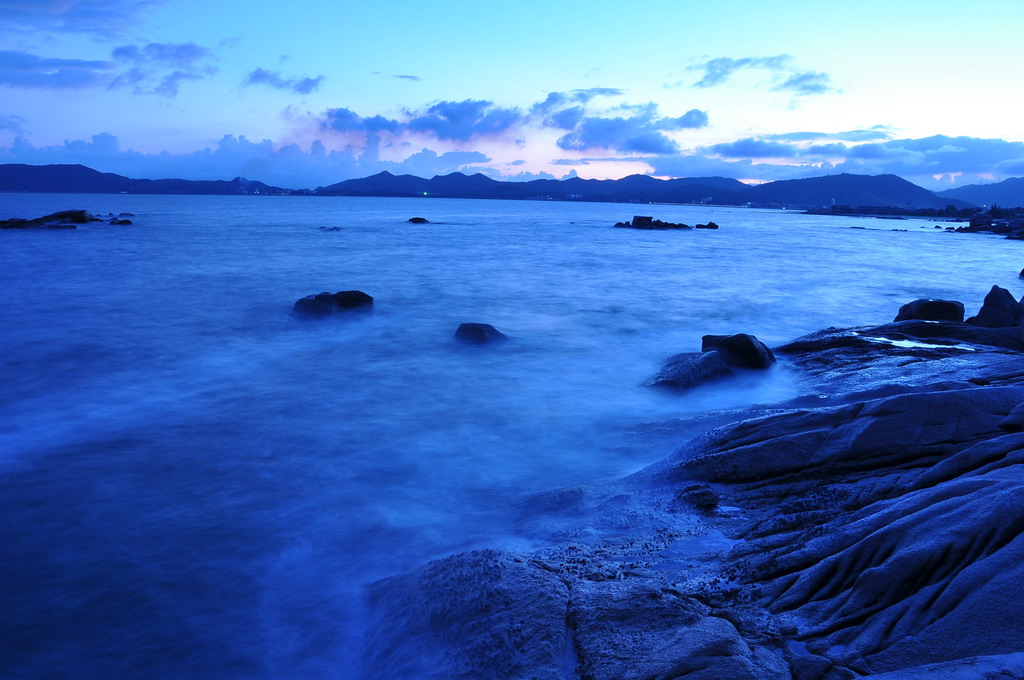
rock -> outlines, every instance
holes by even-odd
[[[569,592],[558,576],[509,554],[490,549],[457,555],[436,561],[413,572],[377,582],[370,587],[371,616],[367,624],[367,665],[378,678],[415,678],[419,680],[450,680],[456,678],[563,680],[562,669],[574,653],[567,623]]]
[[[341,231],[341,227],[337,226],[319,226],[318,229],[324,231],[334,232]]]
[[[632,222],[618,222],[613,226],[621,228],[630,228],[650,230],[665,230],[669,229],[684,230],[693,229],[688,224],[665,222],[657,220],[649,216],[634,216]]]
[[[1023,268],[1019,274],[1019,278],[1024,279],[1024,270]]]
[[[706,224],[699,224],[695,225],[695,229],[719,229],[719,225],[712,221],[710,221]]]
[[[998,427],[1004,431],[1013,432],[1017,432],[1024,431],[1024,403],[1021,403],[1012,409],[1003,420],[998,423]]]
[[[932,299],[918,299],[901,306],[894,322],[909,320],[917,320],[963,322],[965,311],[963,303],[955,301]]]
[[[499,342],[507,340],[507,336],[496,329],[491,325],[483,323],[463,323],[457,329],[455,333],[456,340],[470,344],[485,344],[495,342]]]
[[[660,371],[645,382],[644,386],[667,388],[677,390],[686,390],[717,378],[734,375],[733,370],[720,352],[713,350],[707,352],[697,353],[682,353],[670,357]]]
[[[23,219],[17,218],[0,221],[0,228],[5,229],[59,229],[63,228],[74,229],[75,225],[101,220],[85,210],[67,210],[32,219]]]
[[[109,224],[114,225],[131,225],[134,223],[129,219],[125,219],[113,218],[109,220]]]
[[[1024,314],[1021,305],[1008,290],[994,285],[985,298],[982,306],[977,316],[967,319],[966,323],[971,325],[989,328],[1000,328],[1020,325]]]
[[[776,359],[771,350],[754,336],[746,334],[729,335],[705,335],[702,339],[702,353],[717,349],[728,364],[741,368],[762,369],[767,368],[776,363]]]
[[[127,212],[122,212],[118,214],[119,219],[120,218],[128,218],[137,216],[133,213]]]
[[[421,217],[413,217],[408,219],[408,223],[422,224],[429,223],[428,219]]]
[[[309,317],[324,317],[346,312],[365,312],[372,311],[373,301],[372,297],[358,290],[342,291],[333,294],[326,292],[307,296],[297,301],[293,307],[293,315]]]

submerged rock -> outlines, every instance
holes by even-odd
[[[699,224],[695,225],[695,229],[708,229],[715,230],[719,229],[719,225],[712,221],[707,222],[709,223],[703,224]]]
[[[323,292],[315,295],[310,295],[300,299],[294,304],[292,314],[299,316],[320,318],[340,313],[372,311],[374,299],[362,291],[351,290],[334,293]]]
[[[504,341],[508,339],[506,335],[496,329],[491,324],[477,323],[463,323],[457,329],[455,333],[455,339],[461,342],[471,344],[484,344]]]
[[[761,369],[767,368],[776,363],[776,359],[771,350],[754,336],[746,334],[729,335],[705,335],[702,339],[702,352],[713,350],[719,351],[727,363],[740,368]]]
[[[932,299],[918,299],[901,306],[897,315],[894,320],[896,322],[915,319],[919,320],[964,322],[965,310],[963,303],[955,301]]]
[[[421,217],[413,217],[408,219],[408,223],[422,224],[429,223],[428,219]]]
[[[705,383],[714,379],[734,375],[734,371],[720,352],[713,350],[699,353],[682,353],[670,357],[660,371],[645,382],[644,386],[665,388],[675,390],[686,390]]]

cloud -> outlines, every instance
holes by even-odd
[[[112,62],[75,59],[45,58],[23,52],[3,51],[0,54],[0,85],[23,88],[73,89],[92,86],[104,81],[113,66]]]
[[[109,83],[109,89],[130,88],[138,94],[158,94],[169,97],[175,97],[182,83],[201,79],[218,72],[209,62],[213,57],[213,52],[208,48],[190,42],[186,43],[150,43],[142,46],[128,45],[115,48],[112,53],[112,57],[127,68]]]
[[[694,87],[707,88],[724,84],[737,72],[743,70],[759,70],[768,71],[773,83],[771,91],[790,92],[799,96],[816,95],[839,91],[832,86],[830,77],[827,73],[797,69],[794,64],[794,58],[786,53],[774,56],[733,58],[722,57],[714,58],[693,66],[689,69],[703,72],[701,78],[694,83]]]
[[[638,113],[628,117],[613,117],[585,116],[580,118],[569,133],[558,139],[556,143],[560,149],[579,151],[598,148],[615,150],[628,153],[655,154],[671,154],[679,151],[678,144],[662,132],[691,128],[700,128],[709,124],[706,112],[694,109],[677,118],[658,117],[656,104],[650,103],[641,107]]]
[[[422,80],[419,76],[407,74],[396,74],[391,76],[392,78],[397,79],[407,80],[414,81],[420,81]]]
[[[466,141],[474,137],[490,135],[504,132],[522,123],[522,115],[518,109],[497,107],[492,101],[466,99],[458,102],[450,101],[442,101],[428,108],[425,113],[413,117],[406,124],[406,128],[413,132],[427,133],[441,140]]]
[[[876,141],[889,139],[893,136],[891,131],[885,126],[876,125],[868,129],[845,131],[832,133],[807,131],[764,135],[759,138],[768,140],[789,141],[837,140],[844,141],[857,142]]]
[[[162,0],[0,0],[0,24],[38,30],[87,33],[110,37],[116,35],[136,22],[141,14],[166,3]]]
[[[831,84],[830,76],[826,73],[806,71],[791,75],[788,79],[772,88],[775,91],[791,91],[799,95],[814,95],[837,91]]]
[[[311,77],[297,77],[287,78],[278,73],[261,68],[257,68],[250,72],[242,84],[248,86],[262,84],[278,89],[290,91],[299,94],[308,94],[317,90],[326,76],[321,75],[315,78]]]
[[[736,59],[723,57],[711,59],[701,64],[691,67],[695,70],[704,70],[704,76],[693,85],[697,87],[712,87],[726,82],[732,74],[742,69],[759,68],[774,71],[779,71],[787,68],[793,59],[790,55],[784,54],[770,57],[748,57]]]
[[[798,153],[798,148],[790,144],[751,138],[745,138],[734,142],[717,144],[710,147],[712,152],[726,158],[794,158]]]
[[[0,114],[0,130],[5,130],[13,133],[17,135],[23,135],[25,131],[24,128],[25,119],[20,116],[14,115],[4,115]]]

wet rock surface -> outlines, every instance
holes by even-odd
[[[485,550],[447,558],[374,585],[370,651],[377,666],[397,673],[426,668],[424,677],[565,678],[661,678],[827,680],[864,677],[892,680],[1021,678],[1024,674],[1024,346],[1019,327],[990,328],[949,321],[907,320],[871,327],[822,330],[778,348],[779,359],[801,375],[805,395],[786,403],[753,408],[683,444],[668,458],[620,480],[536,494],[523,504],[523,525],[549,527],[550,545],[520,554]],[[718,352],[684,355],[689,362]]]

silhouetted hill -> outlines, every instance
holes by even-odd
[[[762,205],[779,205],[791,208],[814,208],[834,205],[855,207],[866,206],[901,208],[930,208],[941,209],[951,204],[958,208],[970,207],[969,203],[939,196],[896,175],[856,175],[844,174],[794,180],[784,180],[763,184],[752,188],[750,201]]]
[[[81,165],[48,165],[2,164],[0,168],[0,192],[94,193],[157,194],[231,195],[247,195],[288,193],[287,190],[238,177],[232,180],[199,180],[165,179],[158,180],[134,179],[111,173],[102,173]]]
[[[988,206],[997,205],[1004,208],[1024,207],[1024,178],[1010,178],[1001,182],[982,185],[970,185],[937,192],[937,196],[963,200],[979,205]]]
[[[494,180],[481,174],[467,175],[457,172],[427,180],[409,175],[394,175],[385,171],[369,177],[344,181],[315,189],[318,195],[403,196],[424,196],[463,198],[498,198],[509,199],[606,201],[615,202],[667,202],[688,203],[705,201],[741,205],[745,200],[742,195],[751,188],[737,180],[719,177],[661,180],[645,175],[633,175],[617,180],[597,180],[574,177],[564,180],[535,180],[527,182],[503,182]]]
[[[801,209],[837,206],[920,209],[942,209],[951,204],[958,208],[972,207],[970,203],[948,195],[938,196],[895,175],[870,176],[845,174],[795,180],[786,180],[751,186],[734,179],[719,177],[695,177],[664,180],[645,175],[632,175],[616,180],[583,179],[578,177],[517,182],[498,181],[479,173],[470,175],[457,172],[425,179],[411,175],[395,175],[386,171],[367,177],[343,181],[309,191],[292,191],[241,178],[213,181],[132,179],[112,173],[101,173],[81,165],[40,165],[0,164],[0,192],[257,195],[262,194],[304,194],[354,196],[404,196],[529,200],[558,200],[643,203],[700,203]],[[1020,203],[1000,198],[998,203],[1008,206]]]

